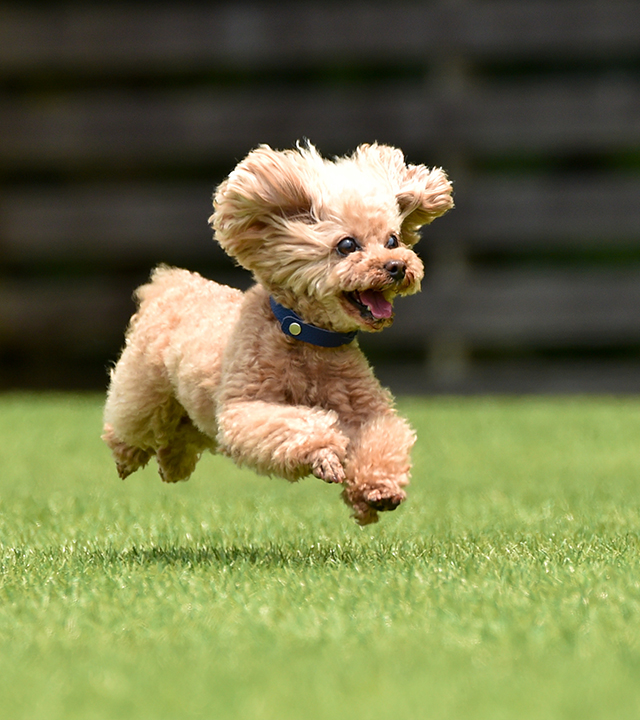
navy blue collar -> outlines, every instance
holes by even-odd
[[[272,311],[279,322],[283,332],[294,339],[325,348],[336,348],[351,343],[358,332],[340,333],[320,328],[305,322],[293,311],[286,308],[278,303],[270,296],[270,303]]]

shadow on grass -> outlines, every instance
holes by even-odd
[[[199,566],[213,566],[222,567],[247,566],[271,568],[322,566],[353,566],[361,564],[367,564],[380,559],[380,552],[375,553],[373,558],[370,550],[350,544],[328,544],[317,543],[306,546],[282,543],[214,545],[205,543],[197,545],[163,545],[144,547],[133,546],[124,550],[109,549],[95,554],[94,562],[121,563],[140,566],[161,564],[186,567]]]
[[[530,535],[514,536],[450,537],[446,539],[424,538],[408,541],[361,544],[349,541],[305,544],[298,542],[217,545],[213,544],[132,546],[124,550],[109,549],[93,553],[95,562],[145,565],[238,567],[243,566],[270,568],[320,567],[324,566],[362,568],[401,563],[425,562],[450,567],[492,564],[497,558],[508,564],[543,564],[550,562],[556,566],[589,564],[605,557],[611,560],[637,557],[640,541],[639,534],[626,532],[605,536],[584,535],[540,537]]]
[[[390,542],[358,543],[347,539],[343,542],[319,541],[305,545],[302,541],[251,543],[220,543],[205,539],[184,543],[174,542],[141,544],[118,548],[108,544],[72,542],[61,546],[45,548],[6,548],[0,556],[0,569],[10,566],[27,568],[35,561],[46,561],[50,567],[61,568],[71,563],[84,567],[148,567],[159,566],[189,568],[207,567],[218,568],[235,568],[250,567],[267,569],[317,567],[339,567],[361,569],[415,562],[450,568],[468,568],[494,564],[519,565],[551,565],[561,567],[602,562],[637,562],[640,545],[640,534],[630,532],[596,535],[589,531],[547,536],[488,533],[477,537],[455,536],[444,538],[427,538]]]
[[[318,542],[312,544],[267,542],[263,544],[256,543],[218,544],[203,541],[190,544],[164,544],[132,545],[121,549],[111,546],[99,546],[93,543],[69,543],[62,546],[43,548],[6,548],[1,564],[27,567],[33,562],[46,560],[50,566],[60,568],[71,563],[86,567],[114,567],[118,566],[141,567],[161,566],[176,567],[259,567],[268,569],[322,566],[364,567],[407,558],[407,551],[400,553],[392,546],[362,546],[349,542],[324,543]],[[416,556],[415,550],[408,555]]]

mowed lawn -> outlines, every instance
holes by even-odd
[[[225,458],[205,457],[189,483],[163,486],[152,466],[121,483],[100,437],[101,397],[7,395],[0,398],[0,719],[5,720],[179,719],[305,720],[449,718],[470,719],[640,718],[640,398],[408,399],[399,403],[419,432],[409,502],[374,526],[358,529],[339,497],[339,489],[311,478],[294,485],[239,470]]]

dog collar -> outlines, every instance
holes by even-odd
[[[269,300],[273,313],[279,322],[283,332],[294,339],[325,348],[336,348],[351,343],[358,332],[341,333],[328,330],[306,323],[293,311],[286,308],[278,303],[270,296]]]

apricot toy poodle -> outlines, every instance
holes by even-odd
[[[406,164],[401,150],[377,144],[359,146],[351,156],[328,161],[311,144],[280,152],[263,145],[251,152],[216,190],[211,223],[220,246],[255,278],[256,284],[245,293],[184,270],[160,266],[136,293],[138,307],[128,328],[124,350],[112,372],[104,415],[104,439],[111,449],[121,478],[125,478],[155,457],[164,482],[187,481],[204,450],[222,453],[262,474],[275,475],[294,481],[310,474],[343,487],[342,496],[361,526],[377,521],[379,511],[394,510],[406,497],[415,433],[395,411],[391,393],[380,386],[358,345],[358,331],[378,332],[393,322],[395,297],[419,291],[424,266],[412,248],[419,239],[419,229],[453,207],[451,185],[442,169]]]

